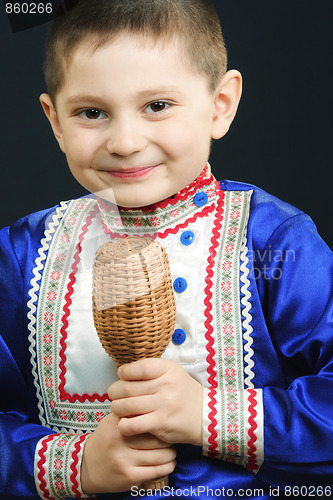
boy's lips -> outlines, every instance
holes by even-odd
[[[156,164],[154,165],[145,166],[137,167],[128,167],[118,168],[107,170],[107,173],[115,177],[122,178],[131,178],[140,177],[146,175],[153,170],[157,168],[161,164]]]

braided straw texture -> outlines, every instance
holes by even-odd
[[[113,359],[118,366],[140,359],[150,357],[160,357],[169,343],[175,326],[175,300],[173,291],[168,259],[165,249],[159,242],[149,237],[141,237],[134,236],[124,239],[115,239],[101,246],[96,252],[93,269],[93,316],[97,333],[104,349]]]

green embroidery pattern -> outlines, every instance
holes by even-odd
[[[56,430],[65,428],[70,428],[86,430],[94,429],[100,420],[110,411],[108,403],[101,403],[97,401],[93,403],[86,403],[61,401],[59,395],[59,355],[60,331],[62,326],[61,321],[63,314],[64,299],[78,239],[87,216],[96,204],[95,200],[85,198],[70,202],[68,209],[58,227],[50,246],[41,284],[37,320],[37,326],[36,345],[40,385],[44,403],[45,419],[44,425],[48,425]]]
[[[224,221],[221,232],[221,242],[215,270],[216,277],[215,286],[217,342],[217,374],[219,387],[223,392],[221,404],[222,417],[221,440],[222,448],[221,459],[234,463],[243,464],[246,460],[247,451],[246,446],[246,438],[244,434],[246,407],[243,400],[242,393],[244,386],[243,363],[243,346],[242,323],[240,307],[239,276],[239,260],[244,232],[246,228],[248,215],[248,202],[251,192],[230,191],[225,193],[224,208]]]
[[[54,434],[51,440],[46,439],[41,441],[38,446],[40,447],[47,440],[47,447],[43,454],[45,461],[42,466],[42,470],[45,471],[45,476],[43,476],[44,483],[42,494],[46,491],[50,493],[52,498],[64,498],[73,497],[72,483],[71,479],[72,473],[71,467],[73,463],[73,454],[78,452],[74,449],[77,445],[81,450],[81,446],[78,442],[78,434]]]
[[[99,204],[102,218],[108,228],[115,232],[121,232],[121,229],[126,229],[125,233],[132,234],[141,234],[150,229],[154,229],[159,232],[182,223],[201,210],[194,204],[194,196],[197,191],[206,193],[208,197],[208,201],[201,211],[206,211],[214,205],[216,201],[218,188],[217,181],[211,175],[210,182],[197,190],[192,190],[193,192],[184,200],[180,199],[178,202],[168,208],[158,207],[152,212],[145,213],[141,211],[129,210],[112,210],[108,211],[103,204]]]

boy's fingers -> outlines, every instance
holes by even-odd
[[[176,466],[176,461],[174,460],[162,465],[141,466],[134,468],[137,470],[133,474],[133,482],[136,484],[141,484],[147,481],[149,481],[171,474],[174,470]]]
[[[137,462],[136,466],[147,466],[162,465],[167,464],[171,462],[176,459],[176,453],[175,449],[170,447],[170,448],[159,449],[147,450],[138,450],[137,453],[133,452],[133,459]]]
[[[108,395],[111,401],[119,400],[129,398],[134,398],[139,396],[143,396],[155,393],[155,391],[152,386],[152,381],[148,380],[135,382],[136,381],[125,381],[121,380],[114,383],[109,387],[108,391]]]
[[[121,366],[118,370],[118,375],[119,379],[124,380],[133,381],[138,380],[136,381],[148,380],[156,378],[162,375],[169,367],[169,361],[163,358],[148,358],[140,360]]]
[[[137,397],[132,397],[121,399],[116,399],[111,402],[111,411],[119,417],[127,417],[149,413],[154,410],[154,402],[151,395]]]
[[[127,443],[130,448],[140,450],[150,450],[164,448],[170,448],[172,445],[159,439],[151,434],[140,434],[142,435],[137,435],[125,438]]]
[[[156,418],[153,413],[149,413],[129,418],[121,418],[118,425],[119,432],[124,436],[132,436],[140,434],[149,433],[155,434],[154,433],[156,425]]]

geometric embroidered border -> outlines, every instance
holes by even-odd
[[[109,400],[104,403],[99,401],[83,404],[74,404],[67,401],[61,401],[58,389],[61,383],[59,369],[59,346],[62,340],[61,336],[64,326],[61,321],[64,315],[66,288],[70,282],[70,277],[75,253],[77,252],[77,245],[71,243],[78,241],[83,228],[92,216],[91,212],[93,208],[97,209],[95,200],[90,198],[84,198],[71,201],[66,212],[60,221],[48,250],[49,254],[45,264],[40,290],[37,314],[36,354],[37,358],[40,389],[43,399],[43,406],[41,406],[40,419],[43,425],[47,425],[60,432],[69,429],[81,430],[94,429],[100,420],[109,412]]]
[[[252,192],[225,192],[224,207],[224,216],[215,270],[215,291],[214,295],[216,300],[215,311],[216,316],[218,359],[217,373],[219,387],[224,390],[244,389],[242,321],[241,315],[239,283],[240,271],[240,256],[244,234],[247,228],[249,199]]]
[[[38,404],[40,421],[43,425],[47,425],[44,415],[43,398],[42,398],[37,366],[36,339],[37,334],[36,327],[37,318],[36,317],[38,294],[40,287],[41,272],[43,271],[44,263],[49,248],[49,244],[52,240],[52,236],[57,228],[65,210],[67,209],[67,203],[61,202],[53,215],[52,220],[49,221],[46,228],[38,250],[38,256],[35,261],[35,268],[33,268],[33,277],[31,280],[31,287],[28,293],[30,298],[27,304],[28,310],[27,314],[29,335],[28,337],[29,343],[30,360]]]
[[[241,290],[243,296],[241,300],[242,310],[242,318],[244,346],[244,372],[246,376],[244,382],[246,388],[253,389],[254,387],[252,380],[254,377],[254,373],[252,370],[254,363],[252,358],[254,353],[252,348],[253,340],[252,336],[253,330],[251,323],[252,319],[251,311],[252,305],[250,299],[251,295],[249,289],[250,282],[248,278],[250,270],[249,269],[249,263],[247,243],[247,234],[244,232],[240,258],[241,265],[240,266],[240,282],[242,283]],[[250,197],[248,200],[248,206],[250,203]]]
[[[243,339],[239,284],[240,268],[240,256],[244,234],[247,228],[249,200],[252,193],[245,191],[241,192],[226,192],[224,207],[224,224],[221,236],[220,252],[217,261],[216,302],[218,369],[218,384],[224,396],[221,400],[223,416],[221,430],[221,436],[223,445],[221,451],[221,458],[232,463],[244,464],[248,455],[247,438],[245,428],[245,423],[248,416],[246,411],[247,407],[246,403],[241,395],[244,388]]]
[[[219,223],[217,210],[215,235],[220,240],[215,246],[217,253],[214,267],[212,284],[215,307],[212,320],[213,332],[206,335],[208,342],[207,346],[208,354],[207,359],[210,376],[210,390],[207,401],[209,422],[208,426],[209,434],[206,438],[210,442],[206,451],[212,457],[216,456],[225,461],[242,465],[254,472],[258,469],[257,448],[255,444],[258,440],[256,432],[262,433],[262,409],[261,392],[250,388],[244,389],[244,361],[243,326],[246,326],[244,339],[247,343],[246,361],[251,378],[247,377],[248,382],[253,376],[252,370],[253,365],[250,333],[253,331],[250,326],[251,316],[248,312],[250,308],[248,286],[248,282],[243,278],[245,296],[243,300],[243,318],[240,301],[240,280],[246,271],[246,233],[249,214],[249,207],[252,191],[224,191],[223,224]]]
[[[55,434],[46,436],[39,441],[36,448],[35,457],[35,482],[37,490],[41,498],[45,499],[82,498],[89,498],[89,495],[84,495],[81,489],[80,482],[80,470],[85,440],[87,439],[89,435]]]

